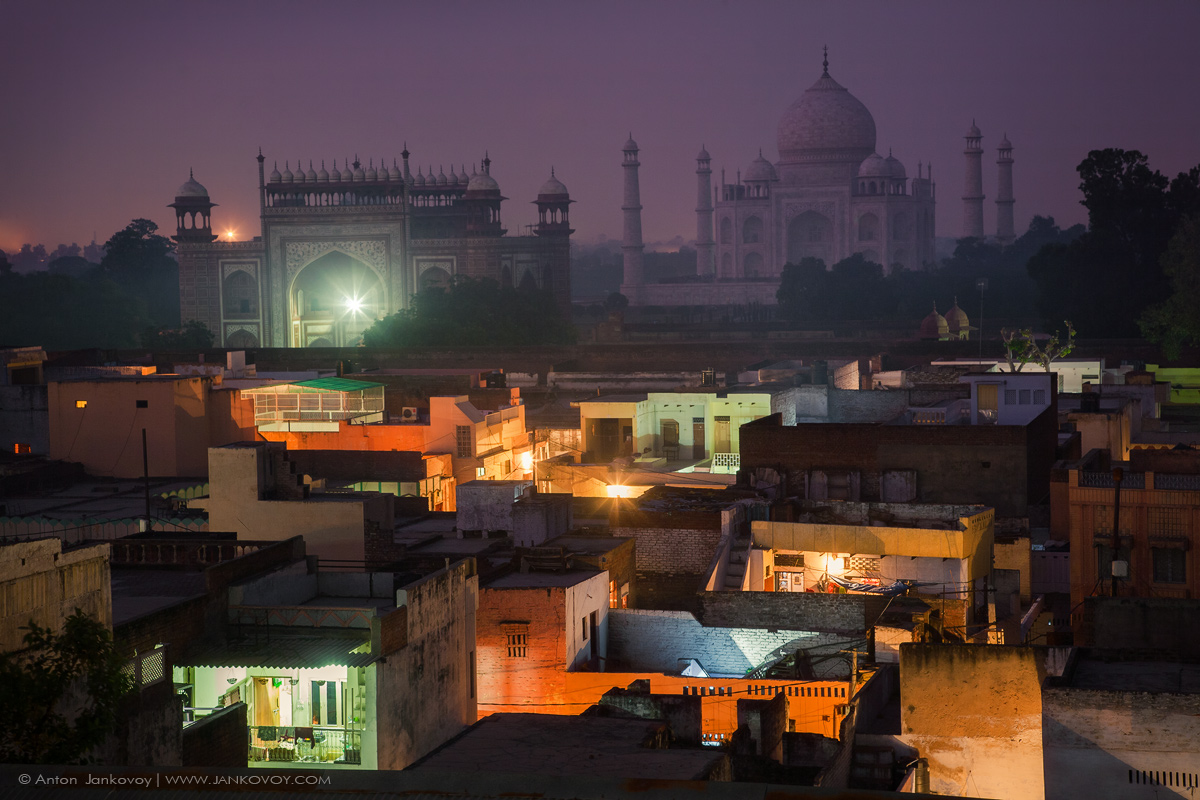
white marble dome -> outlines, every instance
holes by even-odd
[[[467,187],[467,192],[494,192],[499,193],[500,189],[497,181],[488,174],[484,173],[478,173],[471,177],[470,181]]]
[[[764,158],[760,149],[758,157],[749,165],[743,177],[744,181],[774,181],[779,178],[774,167],[768,160]]]
[[[181,185],[177,193],[177,197],[208,197],[207,189],[201,184],[195,180],[193,175],[190,170],[188,181]]]
[[[826,160],[860,159],[874,152],[876,144],[876,127],[872,116],[865,106],[826,72],[786,110],[779,123],[777,139],[781,160],[786,163]]]
[[[552,168],[551,176],[539,189],[537,194],[539,198],[562,197],[568,197],[569,195],[567,188],[562,182],[557,179]]]
[[[860,165],[857,175],[861,178],[868,178],[891,177],[890,167],[885,159],[876,153],[872,153]]]

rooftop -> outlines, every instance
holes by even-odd
[[[596,570],[580,570],[576,569],[562,572],[511,572],[490,581],[482,588],[493,589],[513,589],[555,587],[563,588],[577,585],[601,573]]]
[[[208,667],[247,667],[284,669],[301,668],[310,669],[331,666],[367,666],[377,658],[369,652],[351,652],[360,649],[370,650],[369,632],[352,629],[323,629],[320,635],[287,633],[276,629],[265,630],[265,626],[241,641],[215,643],[198,649],[191,657],[178,659],[177,666]]]
[[[1077,651],[1078,655],[1072,671],[1062,680],[1062,685],[1077,689],[1128,692],[1195,694],[1200,694],[1200,664],[1162,661],[1120,660],[1109,657],[1100,657],[1087,651]]]
[[[530,773],[548,776],[654,777],[659,779],[704,780],[725,757],[723,752],[699,748],[661,749],[643,744],[661,735],[663,722],[600,717],[584,717],[515,713],[490,715],[481,720],[460,736],[413,765],[409,770],[438,770],[456,772],[491,771],[505,773]]]

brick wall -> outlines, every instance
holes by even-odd
[[[176,658],[184,656],[188,644],[204,642],[208,628],[210,609],[210,596],[201,596],[179,602],[149,614],[135,618],[114,628],[114,638],[118,645],[129,652],[150,650],[160,643],[171,644]],[[220,619],[212,618],[213,626],[219,625]]]
[[[716,521],[716,528],[650,527],[624,526],[612,529],[613,536],[633,537],[636,541],[636,569],[640,572],[650,572],[701,575],[706,573],[721,538],[720,515],[711,515]]]
[[[888,599],[882,596],[779,592],[704,592],[699,595],[701,610],[697,617],[705,626],[739,628],[784,629],[862,635],[872,627],[887,606]]]
[[[182,750],[182,764],[186,767],[246,767],[248,757],[247,740],[247,705],[240,702],[223,708],[183,729]]]
[[[743,468],[773,468],[788,473],[790,490],[801,491],[805,473],[811,470],[855,470],[862,474],[862,500],[879,500],[879,474],[884,470],[917,469],[918,502],[982,503],[995,507],[1000,516],[1024,516],[1029,502],[1039,502],[1048,494],[1049,471],[1055,457],[1055,419],[1052,406],[1026,426],[952,425],[940,426],[885,425],[870,423],[814,423],[783,427],[780,415],[772,415],[741,427],[741,452]],[[887,394],[876,392],[861,392],[857,394]]]
[[[767,661],[801,649],[811,656],[846,649],[845,637],[835,634],[820,634],[803,630],[738,627],[705,627],[690,613],[681,611],[615,610],[609,613],[609,661],[613,669],[654,672],[678,672],[688,659],[697,659],[709,673],[741,675]],[[845,660],[831,659],[816,665],[817,677],[823,677],[827,671],[839,676],[847,671]]]
[[[565,607],[565,590],[559,587],[520,589],[491,589],[485,587],[480,591],[476,633],[479,706],[505,704],[554,705],[565,702],[564,674],[567,654]],[[524,655],[509,655],[509,636],[525,635]],[[521,646],[514,641],[513,647]]]
[[[632,590],[629,607],[639,609],[672,610],[699,613],[699,591],[703,589],[705,581],[703,576],[690,574],[662,573],[638,571],[636,575],[636,582]]]

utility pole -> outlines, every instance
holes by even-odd
[[[1113,523],[1112,558],[1110,565],[1110,596],[1117,597],[1117,578],[1115,565],[1119,559],[1119,522],[1121,485],[1123,478],[1123,470],[1118,467],[1112,469],[1112,477],[1115,488]]]
[[[144,490],[146,530],[150,530],[151,522],[150,489],[149,485],[148,464],[147,431],[143,427],[142,432],[143,466]]]
[[[979,341],[979,356],[982,360],[983,340],[984,298],[984,293],[988,286],[988,280],[985,276],[977,279],[976,285],[980,294],[980,306],[979,323],[977,329],[977,337]]]

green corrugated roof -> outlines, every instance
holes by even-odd
[[[332,377],[296,382],[291,385],[308,389],[344,392],[362,391],[369,388],[382,387],[383,384],[343,378]]]

